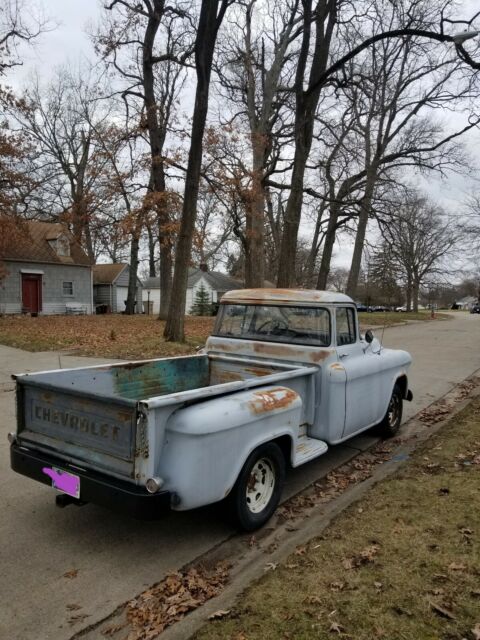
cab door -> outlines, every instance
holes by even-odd
[[[346,372],[345,408],[345,424],[342,438],[345,438],[375,423],[378,419],[379,408],[382,395],[380,386],[381,358],[371,353],[371,350],[365,351],[365,346],[361,341],[358,332],[356,310],[350,306],[337,306],[336,311],[336,317],[335,328],[337,355]]]

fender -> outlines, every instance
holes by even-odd
[[[231,490],[246,460],[252,451],[264,443],[286,435],[294,442],[297,437],[303,403],[299,394],[286,386],[266,386],[217,398],[179,410],[171,416],[167,424],[165,441],[159,465],[159,474],[165,481],[164,489],[175,493],[179,500],[174,509],[186,510],[222,500]]]

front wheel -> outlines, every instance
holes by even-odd
[[[267,443],[260,446],[252,452],[245,463],[227,500],[230,514],[236,525],[246,531],[252,531],[261,527],[270,519],[279,503],[285,479],[285,462],[283,454],[279,446],[274,443]]]
[[[399,430],[402,418],[403,406],[403,395],[400,387],[396,384],[394,387],[387,411],[382,421],[378,426],[381,435],[385,438],[394,437]]]

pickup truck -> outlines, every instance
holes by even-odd
[[[331,447],[376,425],[386,437],[396,434],[402,419],[402,401],[412,399],[406,375],[412,358],[406,351],[385,349],[369,330],[363,338],[360,334],[355,303],[347,295],[326,291],[267,289],[247,289],[228,292],[223,296],[214,329],[203,350],[195,355],[16,375],[17,431],[9,434],[12,470],[55,488],[58,505],[93,503],[123,511],[136,517],[153,518],[165,508],[183,511],[223,500],[240,528],[251,531],[265,524],[279,503],[287,467],[297,467],[323,454]]]

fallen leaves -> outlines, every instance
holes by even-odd
[[[171,572],[157,585],[149,589],[127,604],[126,616],[132,628],[127,640],[149,640],[159,634],[166,628],[220,593],[227,582],[229,574],[228,565],[221,563],[211,570],[200,567],[194,567],[185,571]],[[224,617],[227,612],[216,612],[219,617]]]
[[[212,331],[214,318],[206,317],[186,317],[185,322],[185,331],[187,340],[191,344],[168,343],[163,340],[164,323],[155,317],[141,314],[130,316],[119,314],[107,314],[88,316],[48,316],[35,318],[15,316],[0,318],[0,343],[32,351],[55,350],[62,349],[73,350],[80,355],[88,355],[138,359],[194,353],[196,344],[203,344]]]
[[[380,548],[378,544],[371,544],[357,554],[351,557],[344,559],[343,564],[344,569],[350,570],[368,564],[375,562],[375,559],[378,553]]]
[[[72,579],[77,577],[78,573],[78,569],[72,569],[64,573],[62,577],[69,579]]]
[[[221,619],[230,615],[231,611],[230,609],[228,610],[220,610],[216,611],[208,616],[209,621],[210,620],[216,620]]]
[[[438,615],[442,617],[450,620],[454,620],[456,619],[453,613],[450,609],[445,606],[442,606],[432,601],[429,601],[429,604],[432,610]]]

